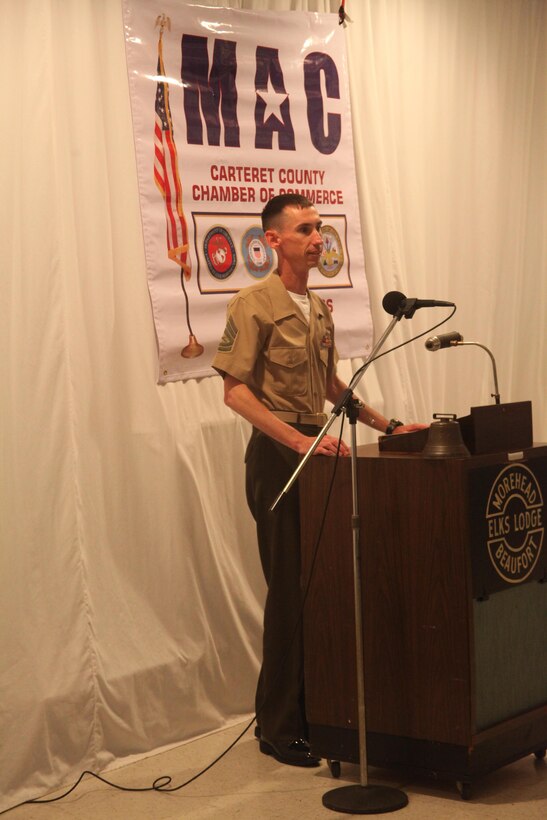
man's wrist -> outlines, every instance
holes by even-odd
[[[385,431],[385,435],[391,435],[397,427],[402,426],[403,426],[403,422],[399,420],[391,418],[387,426]]]

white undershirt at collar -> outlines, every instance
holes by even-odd
[[[287,291],[293,300],[300,308],[303,313],[308,325],[310,320],[310,302],[308,294],[298,294],[291,291]]]

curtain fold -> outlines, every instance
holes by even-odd
[[[0,662],[0,811],[76,778],[84,768],[99,770],[215,730],[250,715],[260,655],[263,585],[252,521],[245,502],[243,456],[249,429],[223,406],[220,377],[157,387],[155,338],[146,282],[120,5],[105,0],[4,0],[0,41],[0,96],[6,116],[0,134],[0,280],[2,496],[0,569],[4,583]],[[358,190],[368,278],[377,338],[390,320],[380,307],[385,291],[455,301],[459,309],[448,327],[490,347],[497,359],[502,401],[533,400],[535,440],[546,440],[547,173],[544,159],[547,131],[547,10],[542,0],[437,0],[347,0],[347,33]],[[466,413],[471,405],[491,403],[492,373],[487,354],[474,347],[429,353],[421,340],[381,359],[367,371],[358,391],[389,416],[428,421],[434,411]],[[256,9],[338,11],[339,2],[223,1],[209,4]],[[398,323],[387,346],[424,332],[446,314],[435,308]],[[340,369],[346,379],[360,362],[343,362]],[[359,429],[360,440],[373,440],[371,432]]]

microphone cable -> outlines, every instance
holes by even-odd
[[[348,389],[352,390],[354,384],[356,384],[361,373],[371,364],[384,356],[417,340],[430,333],[450,320],[457,310],[457,306],[455,304],[452,310],[448,316],[428,329],[378,354],[372,358],[365,361],[362,366],[358,368],[352,377],[348,386]]]

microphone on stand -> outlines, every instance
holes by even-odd
[[[453,331],[428,338],[425,343],[425,347],[430,351],[434,351],[448,347],[455,346],[458,344],[463,343],[463,336],[458,332]]]
[[[391,291],[386,294],[382,301],[382,308],[389,314],[395,316],[409,318],[411,319],[417,309],[427,307],[456,307],[453,302],[433,300],[425,300],[414,298],[408,298],[403,294],[397,291]]]
[[[458,332],[453,331],[428,338],[425,343],[425,347],[429,350],[433,352],[443,348],[470,345],[478,346],[487,352],[491,360],[493,371],[494,388],[495,392],[490,395],[495,399],[495,404],[500,404],[500,397],[498,383],[496,363],[493,355],[487,347],[477,342],[465,342],[462,335]]]

